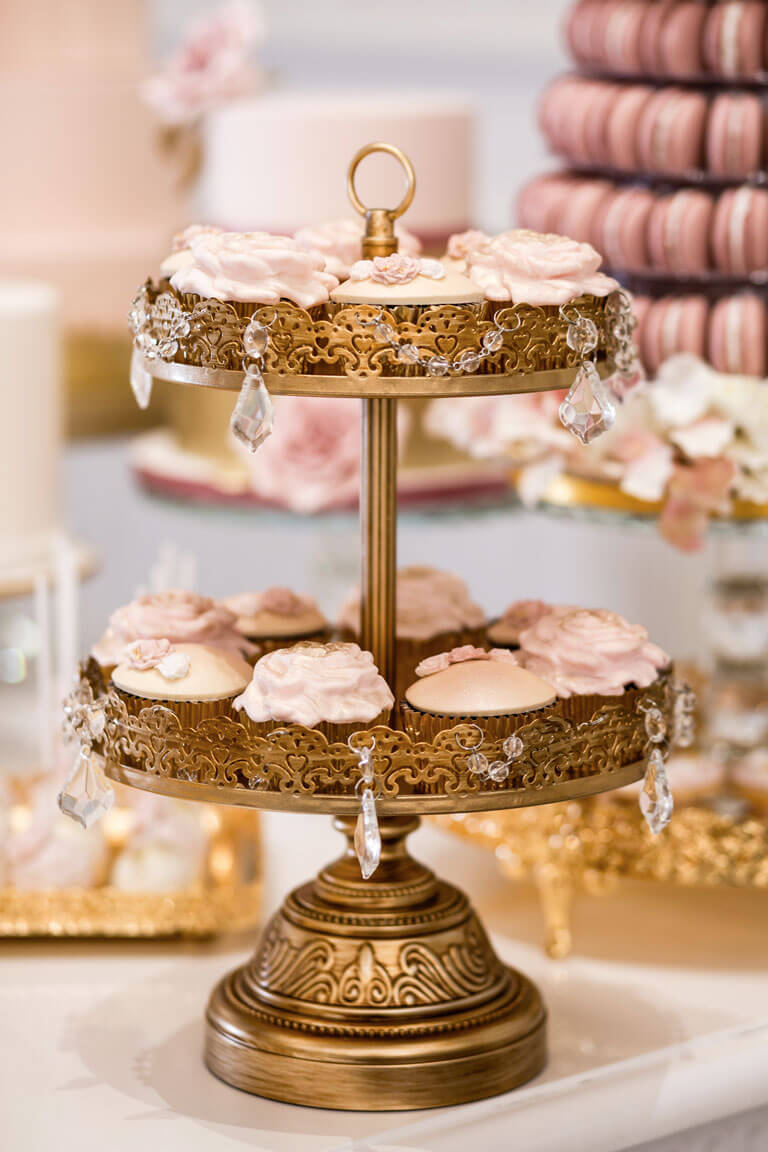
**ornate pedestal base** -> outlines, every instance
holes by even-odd
[[[232,1085],[266,1097],[304,1105],[352,1110],[401,1110],[455,1104],[502,1093],[534,1077],[545,1064],[545,1013],[537,988],[524,977],[500,963],[465,896],[413,860],[405,850],[405,837],[418,826],[418,818],[398,817],[382,821],[383,858],[372,879],[363,882],[351,844],[355,819],[344,817],[334,823],[351,841],[346,854],[309,883],[292,892],[267,928],[253,961],[226,977],[213,991],[207,1014],[206,1062],[213,1073]]]

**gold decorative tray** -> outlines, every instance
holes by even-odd
[[[681,806],[662,834],[652,836],[634,798],[613,795],[520,812],[470,813],[439,817],[442,828],[491,850],[504,874],[515,881],[532,876],[538,888],[545,918],[546,946],[549,954],[561,958],[572,950],[571,905],[578,887],[594,892],[624,876],[687,886],[731,886],[768,888],[768,819],[755,815],[736,820],[700,805]]]
[[[37,890],[0,889],[0,938],[56,936],[61,937],[146,938],[175,937],[198,938],[250,929],[258,923],[261,913],[261,876],[259,823],[256,814],[210,809],[203,813],[209,840],[201,882],[177,891],[133,892],[107,886]],[[116,849],[128,811],[116,807],[111,810],[105,831],[111,849]]]

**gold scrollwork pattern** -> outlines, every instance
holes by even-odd
[[[379,726],[355,735],[361,747],[375,737],[374,769],[378,802],[419,801],[418,810],[447,809],[448,803],[473,801],[490,808],[556,799],[559,786],[594,777],[607,777],[643,759],[646,740],[642,716],[636,706],[640,694],[670,714],[668,679],[665,675],[641,694],[631,689],[608,704],[602,697],[583,698],[575,719],[566,713],[570,702],[562,701],[529,716],[511,716],[500,729],[496,719],[493,735],[483,734],[483,751],[489,760],[504,756],[502,743],[513,731],[523,740],[523,751],[503,780],[493,780],[475,773],[469,751],[478,740],[478,725],[461,723],[424,741],[392,727]],[[320,809],[323,802],[343,799],[354,807],[360,772],[358,756],[345,742],[332,742],[319,730],[288,724],[263,735],[232,715],[220,715],[191,724],[183,721],[170,704],[149,704],[141,709],[133,697],[130,711],[125,699],[113,689],[103,697],[107,725],[101,747],[109,773],[120,778],[120,769],[142,772],[154,777],[242,793],[242,803],[256,805],[272,796],[272,806],[292,807],[303,802]]]
[[[424,376],[424,366],[399,362],[395,350],[375,337],[373,321],[380,318],[394,330],[398,341],[414,344],[424,356],[444,356],[453,362],[463,350],[480,350],[484,334],[498,324],[505,329],[502,347],[482,359],[481,374],[512,374],[561,369],[576,366],[580,357],[567,343],[568,326],[557,307],[486,303],[471,305],[400,306],[381,309],[372,306],[328,303],[307,311],[284,300],[273,306],[221,301],[175,292],[166,280],[157,285],[148,280],[137,295],[131,317],[135,341],[147,356],[202,368],[241,371],[244,354],[243,333],[253,315],[271,330],[265,357],[266,372],[281,377],[313,374],[361,377]],[[587,296],[573,302],[574,309],[597,325],[599,341],[595,358],[605,361],[610,341],[605,299]]]

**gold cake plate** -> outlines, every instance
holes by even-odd
[[[258,922],[263,908],[258,819],[254,814],[212,809],[202,814],[209,839],[199,881],[179,890],[127,891],[105,884],[93,886],[26,890],[0,886],[0,938],[46,937],[136,939],[180,937],[200,938],[252,929]],[[110,859],[120,850],[131,815],[130,810],[117,805],[108,814],[105,831]]]
[[[231,1084],[267,1097],[308,1105],[362,1110],[411,1109],[463,1102],[510,1089],[540,1072],[545,1060],[545,1011],[537,990],[524,976],[499,962],[466,896],[407,855],[405,840],[424,813],[522,807],[582,796],[641,778],[646,740],[642,707],[656,705],[672,718],[668,673],[646,690],[629,689],[620,699],[584,698],[579,704],[563,701],[534,713],[510,718],[503,734],[486,735],[479,724],[459,724],[426,741],[385,725],[356,733],[351,744],[331,742],[317,730],[289,724],[263,736],[229,715],[184,725],[168,703],[140,706],[112,688],[104,695],[92,662],[81,679],[81,690],[100,700],[107,718],[101,750],[111,778],[168,795],[281,810],[336,813],[335,827],[347,837],[347,851],[310,883],[292,892],[267,927],[252,961],[225,978],[212,993],[207,1016],[206,1059],[212,1071]],[[380,864],[371,879],[362,880],[353,844],[359,801],[356,790],[361,771],[354,747],[370,746],[375,738],[374,767],[383,847]],[[494,782],[473,773],[468,749],[479,739],[489,760],[502,755],[503,740],[514,731],[524,748],[504,781]]]

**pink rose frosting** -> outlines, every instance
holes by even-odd
[[[439,261],[426,258],[421,259],[397,253],[384,257],[375,257],[371,260],[359,260],[350,268],[349,279],[355,281],[369,280],[373,282],[391,286],[408,284],[419,276],[425,276],[432,279],[442,279],[445,275],[445,268]]]
[[[326,270],[341,280],[348,279],[352,265],[362,259],[362,239],[366,228],[361,217],[338,219],[303,228],[294,234],[294,239],[305,250],[318,252],[324,257]],[[396,224],[395,233],[398,238],[398,253],[404,256],[415,257],[420,256],[421,244],[416,236]]]
[[[646,629],[638,625],[632,625],[616,613],[604,610],[574,609],[564,613],[548,613],[520,635],[519,662],[523,667],[551,683],[561,698],[584,694],[621,695],[628,683],[647,688],[657,677],[658,671],[669,664],[669,658],[663,650],[649,641]]]
[[[470,229],[459,233],[454,233],[449,237],[446,249],[446,255],[451,259],[459,261],[466,260],[470,252],[489,242],[491,237],[482,231],[475,229]]]
[[[188,591],[170,590],[165,592],[142,596],[115,611],[110,618],[109,625],[103,637],[93,648],[93,655],[102,665],[119,664],[126,646],[137,640],[163,640],[169,643],[198,643],[232,652],[250,652],[255,650],[235,628],[236,618],[235,613],[211,599]]]
[[[239,617],[252,617],[264,612],[287,617],[298,616],[306,612],[318,609],[315,601],[308,597],[301,597],[286,587],[272,587],[260,592],[241,594],[227,598],[226,605]]]
[[[220,235],[224,230],[214,225],[191,224],[184,229],[174,234],[172,242],[172,252],[179,252],[190,248],[193,241],[202,236],[211,235]]]
[[[338,286],[338,279],[326,271],[324,258],[319,253],[305,251],[293,238],[262,232],[237,233],[233,232],[214,233],[205,232],[191,239],[192,260],[176,271],[171,278],[171,284],[179,292],[196,293],[205,298],[274,304],[285,298],[305,309],[329,300],[330,291]]]
[[[482,247],[469,250],[467,257],[468,274],[488,299],[536,305],[561,305],[583,294],[605,296],[618,287],[617,281],[598,272],[601,258],[591,245],[553,234],[542,234],[520,229],[499,234]]]
[[[562,612],[567,611],[571,609],[554,606],[539,600],[520,600],[511,603],[505,610],[498,622],[513,631],[519,633],[535,625],[541,618],[554,612]]]
[[[426,566],[413,566],[400,569],[397,574],[396,595],[396,635],[404,639],[425,640],[442,633],[481,627],[487,622],[482,608],[471,600],[466,583],[456,575]],[[356,632],[360,629],[360,593],[356,593],[344,603],[339,616],[339,625]]]
[[[348,723],[371,721],[393,706],[394,700],[391,690],[379,673],[370,652],[362,651],[357,644],[333,644],[301,643],[292,647],[276,650],[262,657],[255,665],[251,683],[234,702],[235,710],[244,710],[256,724],[271,720],[311,727],[323,722]]]
[[[418,677],[425,677],[444,670],[453,664],[474,660],[480,660],[518,664],[517,658],[515,654],[506,649],[492,649],[488,650],[469,645],[463,645],[446,652],[440,653],[426,658],[419,663],[414,671]]]
[[[157,667],[165,657],[173,651],[172,645],[167,638],[135,640],[125,647],[122,654],[123,662],[127,663],[133,669],[143,671]]]
[[[263,39],[264,31],[253,6],[240,0],[233,0],[206,18],[199,19],[193,23],[180,47],[168,60],[162,70],[148,80],[143,89],[144,98],[162,123],[170,127],[194,123],[218,105],[251,92],[260,86],[260,77],[251,61],[251,55],[257,43]]]

